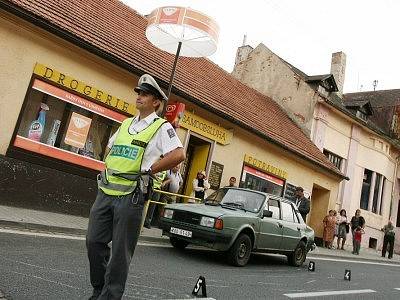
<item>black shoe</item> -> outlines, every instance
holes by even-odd
[[[151,229],[151,225],[150,224],[146,224],[145,222],[144,227],[145,227],[149,229]]]

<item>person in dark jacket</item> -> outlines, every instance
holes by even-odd
[[[387,249],[389,253],[388,256],[389,260],[390,259],[393,257],[394,243],[395,239],[395,235],[394,226],[393,226],[391,221],[389,220],[387,225],[386,225],[381,229],[384,233],[384,240],[382,250],[382,257],[385,257],[386,255]],[[388,243],[389,245],[389,250],[388,247]]]
[[[304,194],[304,190],[302,187],[298,186],[297,188],[296,186],[295,196],[296,198],[295,203],[304,221],[305,223],[306,221],[307,214],[310,212],[310,200],[305,197]]]
[[[198,172],[196,177],[193,181],[193,186],[194,196],[203,200],[204,199],[206,194],[205,193],[210,187],[210,185],[207,180],[205,171],[203,170],[202,170]]]

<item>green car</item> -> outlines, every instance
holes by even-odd
[[[178,249],[183,249],[190,244],[200,245],[227,253],[227,257],[232,264],[238,266],[246,266],[252,252],[276,253],[286,255],[290,265],[300,266],[304,263],[307,253],[315,248],[313,229],[306,225],[296,207],[291,201],[272,195],[247,189],[225,187],[218,190],[207,198],[202,204],[171,204],[166,206],[162,213],[159,225],[164,235],[169,236],[171,244]]]

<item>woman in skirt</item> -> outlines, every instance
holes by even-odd
[[[340,212],[340,214],[337,221],[338,226],[337,245],[337,249],[339,249],[344,250],[344,246],[346,239],[347,234],[349,231],[349,223],[347,219],[346,210],[344,209],[343,208]],[[342,240],[341,244],[341,248],[340,245],[340,240]]]

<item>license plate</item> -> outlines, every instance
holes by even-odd
[[[183,236],[191,238],[192,236],[192,232],[187,230],[184,230],[179,228],[171,227],[169,232],[174,234]]]

